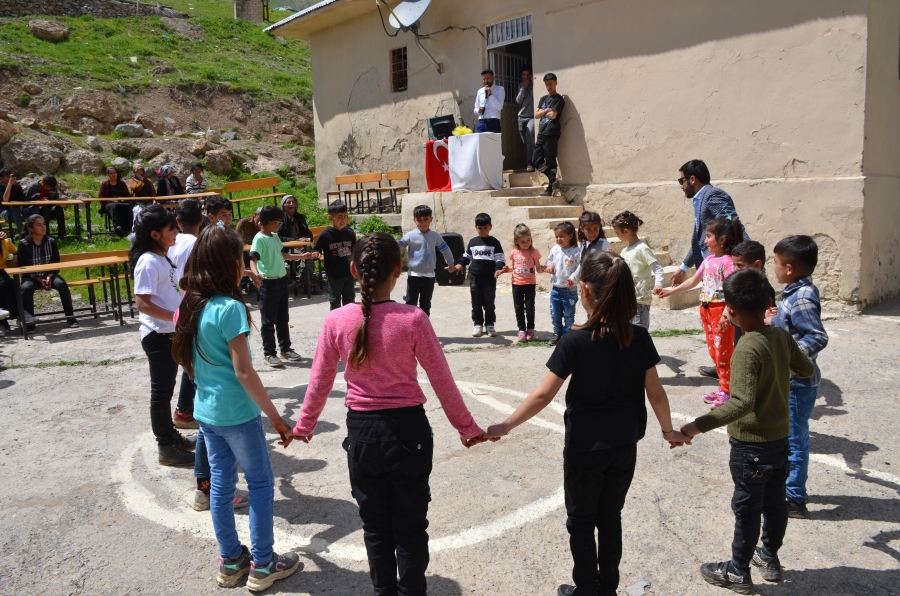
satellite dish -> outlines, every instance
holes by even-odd
[[[398,29],[407,29],[414,25],[422,16],[430,4],[431,0],[407,0],[400,2],[395,8],[390,9],[391,13],[389,20],[391,26]]]

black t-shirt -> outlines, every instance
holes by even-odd
[[[23,190],[21,186],[17,183],[13,183],[13,184],[10,190],[9,202],[25,202],[25,195]],[[0,200],[2,200],[6,190],[6,187],[0,183]]]
[[[604,338],[591,339],[591,329],[573,330],[562,337],[547,364],[549,370],[561,378],[572,377],[567,388],[565,421],[566,431],[564,457],[570,453],[583,452],[634,444],[644,437],[647,421],[647,411],[645,401],[645,372],[661,361],[647,329],[633,325],[634,332],[632,344],[621,351],[614,335],[608,332]]]
[[[561,132],[561,120],[562,114],[565,104],[565,99],[559,94],[554,95],[546,95],[540,98],[538,105],[538,109],[549,109],[553,110],[557,113],[557,117],[553,119],[546,117],[541,118],[538,133],[553,136],[558,136]]]
[[[326,273],[331,278],[338,279],[351,277],[350,266],[352,249],[356,241],[355,232],[348,226],[339,231],[332,226],[328,226],[317,238],[314,249],[323,255]]]

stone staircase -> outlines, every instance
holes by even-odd
[[[568,221],[577,229],[579,217],[583,210],[582,205],[571,205],[561,196],[545,197],[539,196],[543,189],[538,173],[517,172],[504,173],[504,189],[491,192],[492,197],[507,201],[510,208],[519,208],[515,211],[524,211],[525,219],[522,223],[527,224],[532,231],[534,245],[543,252],[555,244],[554,228],[561,222]],[[699,301],[700,288],[694,289],[665,299],[653,298],[653,306],[673,310],[695,307]],[[672,275],[678,270],[678,266],[673,265],[670,253],[663,251],[654,251],[655,256],[664,269],[665,285],[669,286]],[[627,245],[618,239],[611,227],[604,227],[604,234],[614,251],[619,252]],[[687,275],[693,275],[693,268]]]

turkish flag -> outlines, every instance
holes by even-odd
[[[426,174],[427,188],[428,192],[447,192],[451,191],[451,182],[449,168],[449,148],[446,140],[429,140],[426,144],[426,166],[425,170]]]

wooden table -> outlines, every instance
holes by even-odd
[[[113,300],[117,311],[117,315],[120,325],[124,325],[121,297],[119,295],[119,278],[118,265],[129,262],[127,256],[111,256],[84,260],[53,263],[23,267],[7,268],[7,272],[14,280],[19,317],[18,320],[24,339],[28,340],[27,327],[25,322],[24,309],[21,286],[21,276],[31,274],[94,267],[109,267],[113,282],[112,286]]]
[[[81,233],[80,218],[80,207],[84,206],[83,201],[73,199],[71,200],[41,200],[3,203],[4,207],[19,207],[23,209],[32,206],[60,206],[64,208],[70,205],[74,207],[75,219],[75,237],[79,238]],[[63,234],[64,228],[57,237],[71,237],[67,234]],[[90,220],[89,217],[89,208],[88,211],[88,228]],[[12,230],[12,221],[10,221],[10,230]],[[49,234],[49,220],[47,223]],[[26,218],[23,217],[23,226]]]
[[[305,248],[314,246],[314,243],[310,241],[304,241],[296,240],[294,241],[286,241],[282,243],[284,248]],[[309,266],[306,266],[306,273],[307,298],[311,298],[311,275]],[[244,245],[244,252],[249,252],[251,249],[251,245]],[[293,268],[297,260],[289,260],[289,265]],[[296,294],[296,287],[295,289],[295,296]]]
[[[87,221],[87,228],[88,240],[92,239],[93,232],[91,222],[90,204],[95,203],[101,204],[115,202],[132,203],[143,202],[164,204],[170,202],[176,202],[182,199],[191,198],[199,200],[202,206],[204,199],[215,196],[221,196],[221,194],[216,192],[204,192],[202,193],[145,197],[139,197],[91,198],[85,198],[81,201],[86,205]],[[111,234],[114,232],[108,231],[106,232],[95,232],[98,234]]]

